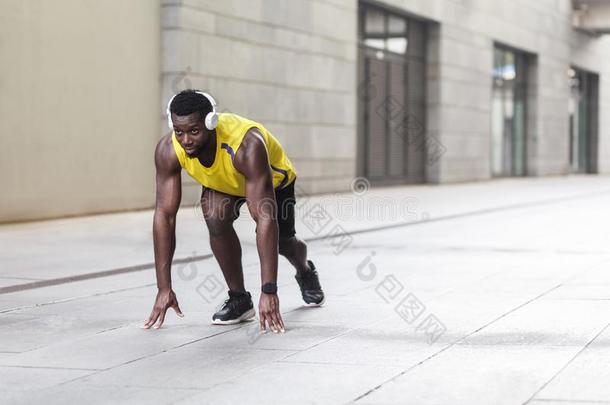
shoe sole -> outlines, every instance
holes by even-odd
[[[306,303],[302,305],[305,307],[319,307],[324,305],[326,300],[325,298],[319,303]]]
[[[239,318],[225,321],[219,320],[214,320],[213,319],[212,324],[221,325],[230,325],[240,323],[253,318],[255,317],[255,310],[252,308],[240,316]]]

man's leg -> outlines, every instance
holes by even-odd
[[[301,274],[309,270],[307,263],[307,246],[305,242],[295,236],[290,237],[284,237],[279,239],[279,253],[287,259],[295,268],[298,274]]]
[[[241,258],[242,253],[239,239],[233,227],[233,223],[237,216],[241,199],[208,189],[204,189],[202,193],[201,203],[204,217],[208,228],[211,248],[214,255],[222,271],[229,290],[236,292],[245,292],[243,273]]]
[[[296,201],[294,191],[294,182],[283,189],[276,190],[275,196],[278,208],[279,246],[279,253],[283,256],[294,266],[297,271],[295,277],[300,287],[303,299],[307,305],[316,306],[324,304],[324,294],[321,287],[315,266],[311,260],[307,260],[307,245],[301,240],[296,237],[294,208]]]
[[[243,203],[241,199],[208,189],[204,189],[201,200],[202,208],[210,236],[210,244],[214,255],[220,266],[229,289],[229,298],[212,317],[212,324],[228,325],[235,324],[253,318],[255,313],[250,293],[245,290],[241,258],[241,245],[232,224],[239,214],[239,206]]]

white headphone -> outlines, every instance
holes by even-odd
[[[207,93],[199,91],[194,91],[198,94],[203,96],[210,102],[212,107],[212,111],[208,113],[205,117],[204,121],[205,125],[208,130],[212,130],[216,128],[218,124],[219,115],[217,111],[217,105],[215,100],[212,96]],[[167,115],[169,128],[173,130],[173,123],[171,119],[171,115],[170,106],[177,94],[171,97],[167,105],[166,113]]]

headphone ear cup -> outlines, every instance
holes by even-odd
[[[218,114],[214,112],[211,112],[206,115],[205,120],[205,125],[208,130],[212,130],[216,128],[218,124]]]

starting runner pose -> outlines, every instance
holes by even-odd
[[[256,224],[256,241],[261,267],[261,293],[259,303],[260,329],[264,332],[268,326],[274,332],[284,332],[277,291],[278,251],[296,268],[296,278],[306,305],[316,306],[324,304],[324,297],[314,265],[307,257],[307,245],[295,236],[294,213],[296,172],[277,139],[260,124],[235,114],[218,113],[215,101],[209,94],[194,90],[184,90],[170,99],[167,109],[169,125],[173,132],[161,138],[156,148],[155,155],[157,193],[153,227],[155,261],[158,292],[153,309],[144,327],[161,328],[168,308],[173,308],[179,316],[183,316],[171,283],[171,264],[175,248],[175,230],[176,216],[181,199],[181,174],[182,168],[202,186],[201,206],[209,232],[211,249],[222,271],[229,290],[228,298],[212,318],[213,324],[232,324],[253,318],[255,314],[250,293],[245,289],[241,259],[241,245],[232,224],[239,214],[239,207],[245,202]]]

